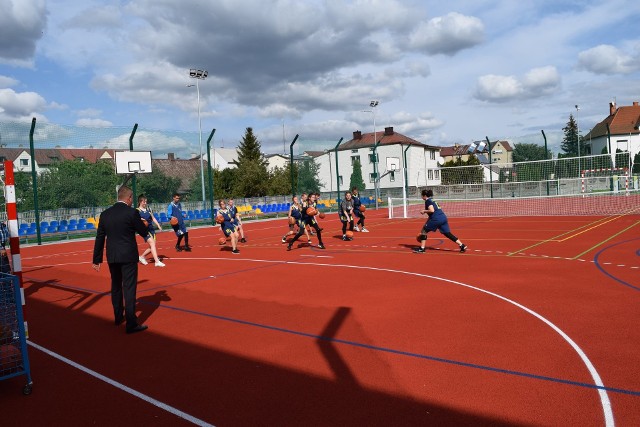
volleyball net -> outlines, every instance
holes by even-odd
[[[640,190],[622,192],[616,191],[570,195],[564,195],[533,197],[516,197],[465,199],[438,199],[437,194],[433,197],[449,217],[504,217],[527,216],[601,216],[624,215],[640,215]],[[412,218],[421,217],[420,211],[424,209],[425,203],[421,198],[398,198],[388,197],[388,212],[389,218]]]

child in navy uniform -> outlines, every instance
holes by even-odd
[[[458,244],[461,252],[465,252],[467,248],[456,236],[451,233],[447,217],[436,201],[432,200],[433,194],[433,190],[422,190],[422,199],[425,200],[425,209],[420,211],[421,214],[427,214],[428,218],[421,231],[420,237],[421,243],[421,247],[413,249],[415,253],[424,253],[427,239],[427,233],[438,230],[449,239]]]
[[[176,225],[171,225],[177,237],[177,240],[175,248],[179,252],[183,250],[181,243],[183,239],[185,243],[184,250],[191,253],[191,248],[189,245],[189,238],[187,229],[184,220],[185,216],[180,201],[181,197],[179,193],[174,193],[172,202],[169,206],[168,213],[169,217],[175,217],[178,222]]]

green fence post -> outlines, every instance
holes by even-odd
[[[408,194],[408,173],[407,158],[406,154],[408,150],[411,146],[411,144],[410,144],[404,149],[403,154],[403,159],[404,169],[403,174],[404,172],[405,190],[405,194],[409,195]]]
[[[129,147],[130,151],[133,151],[133,139],[138,127],[138,123],[135,123],[134,127],[131,133],[129,140]],[[136,189],[136,174],[134,174],[132,178],[132,187],[134,204],[136,204],[136,196],[137,198]]]
[[[490,197],[492,198],[494,197],[493,192],[493,185],[492,174],[493,176],[492,167],[492,153],[491,144],[489,140],[488,136],[484,137],[486,138],[488,148],[489,158],[489,164],[490,184]]]
[[[214,198],[213,179],[213,175],[211,157],[211,152],[210,143],[216,130],[215,127],[211,132],[206,143],[207,147],[208,176],[208,179],[210,188],[209,190],[211,215],[211,224],[215,226],[215,218],[213,214],[214,208]],[[214,162],[215,160],[215,154],[214,156]]]
[[[299,136],[297,133],[290,145],[290,166],[291,186],[292,196],[296,195],[297,189],[295,185],[294,179],[293,158],[293,147]]]
[[[543,129],[541,130],[544,139],[545,159],[546,160],[548,160],[548,154],[547,139]],[[547,173],[547,169],[545,166],[545,174],[546,188],[547,196],[551,195],[550,194],[549,178]]]
[[[33,190],[35,219],[36,225],[37,244],[40,245],[42,244],[41,237],[40,225],[39,208],[38,201],[37,180],[37,176],[35,166],[35,155],[34,142],[33,138],[36,122],[36,118],[34,117],[31,124],[29,140],[30,146],[31,165],[32,177],[32,184]]]
[[[341,143],[342,143],[343,139],[344,138],[340,138],[334,149],[335,153],[336,171],[337,195],[336,200],[338,200],[341,198],[340,193],[340,178],[339,171],[338,152],[338,148]]]

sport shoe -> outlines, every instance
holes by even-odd
[[[348,241],[348,239],[346,235],[343,235],[342,238],[343,241]]]
[[[324,245],[322,244],[318,244],[317,247],[319,249],[326,249]]]
[[[353,231],[357,232],[361,231],[360,230],[358,225],[355,225]]]
[[[187,245],[185,245],[184,249],[186,252],[190,252],[192,251],[192,247]]]
[[[287,251],[291,251],[292,249],[292,245],[288,245],[287,247]]]
[[[463,245],[460,245],[460,252],[464,253],[466,251],[467,247],[465,244],[461,244]]]
[[[241,238],[240,241],[242,243],[246,243],[247,242],[245,238]]]
[[[148,263],[146,259],[144,257],[140,256],[139,257],[139,262],[144,265],[147,265]]]
[[[159,261],[157,262],[155,262],[155,267],[165,267],[165,264],[163,262]]]
[[[175,248],[177,252],[181,252],[183,250],[182,247],[181,247],[177,245],[176,244]]]
[[[232,252],[234,254],[238,254],[241,252],[237,249],[233,249]]]
[[[286,243],[286,237],[287,236],[283,237],[281,241],[283,242],[281,243]]]
[[[418,253],[425,253],[425,248],[419,247],[420,248],[415,248],[414,247],[413,252]]]
[[[370,231],[368,230],[367,229],[363,227],[361,230],[363,232],[369,233],[368,232]]]

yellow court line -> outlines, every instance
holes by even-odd
[[[606,220],[607,218],[600,219],[591,223],[583,225],[574,229],[560,234],[544,240],[537,243],[521,249],[508,253],[507,256],[511,256],[535,247],[549,242],[560,242],[576,236],[582,232],[571,235],[571,234],[586,227],[590,227],[586,230],[592,229],[598,226],[606,223],[614,219],[621,218],[623,214],[612,219]],[[568,234],[570,235],[568,238],[561,240],[555,240]],[[592,224],[596,224],[597,225],[592,226]],[[598,224],[598,223],[602,222],[602,224]]]
[[[595,245],[583,252],[579,254],[572,258],[573,260],[577,259],[583,255],[604,244],[615,237],[619,235],[640,224],[640,221],[637,221],[637,222],[624,229],[601,242]]]
[[[615,220],[625,216],[626,215],[618,215],[598,224],[581,231],[561,240],[558,240],[558,242],[563,242],[579,235],[586,232],[608,223]]]

